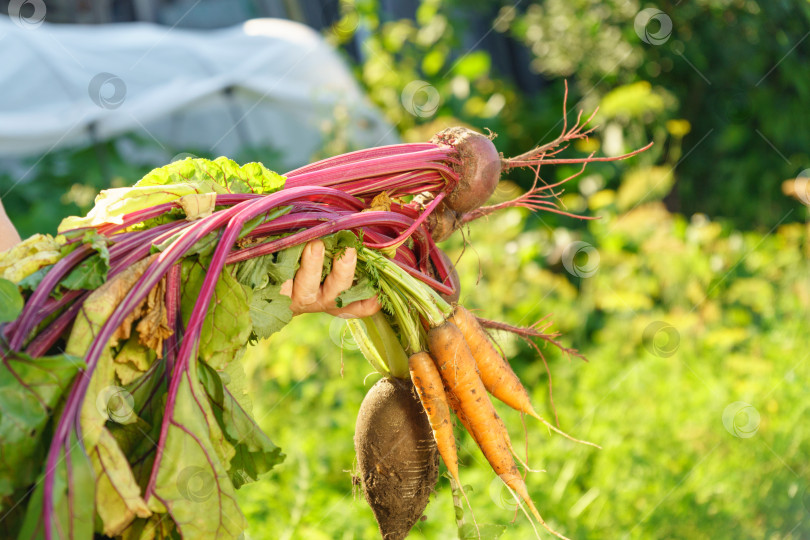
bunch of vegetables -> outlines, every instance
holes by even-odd
[[[333,259],[349,247],[357,249],[358,263],[354,284],[338,298],[338,305],[377,296],[384,310],[373,317],[350,324],[367,359],[386,377],[371,391],[361,408],[356,441],[363,486],[386,538],[403,538],[421,513],[437,477],[437,452],[460,487],[450,409],[473,437],[496,472],[542,522],[512,458],[512,445],[486,392],[522,412],[539,418],[509,364],[494,348],[480,323],[555,342],[553,335],[479,319],[453,302],[459,291],[451,263],[435,243],[469,221],[510,205],[566,213],[555,205],[558,185],[538,185],[517,200],[483,208],[504,170],[550,163],[586,162],[598,159],[563,160],[555,157],[567,142],[589,134],[579,121],[551,143],[509,160],[501,157],[488,137],[462,128],[443,131],[429,143],[380,147],[331,158],[279,175],[256,162],[240,166],[228,159],[187,159],[153,170],[132,187],[102,191],[88,216],[66,218],[55,238],[37,234],[0,256],[0,510],[6,532],[21,539],[91,538],[96,533],[128,539],[183,538],[237,538],[247,526],[233,491],[279,463],[284,455],[254,422],[239,359],[250,342],[269,336],[291,320],[290,298],[281,293],[282,284],[293,277],[305,242],[322,238],[327,254],[323,275],[328,275]],[[395,460],[384,459],[399,444]]]

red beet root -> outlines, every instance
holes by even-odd
[[[460,164],[455,167],[459,177],[459,183],[445,200],[448,208],[462,214],[480,207],[487,201],[494,191],[500,178],[502,167],[502,158],[492,142],[487,136],[463,127],[452,127],[442,131],[430,139],[432,143],[452,146],[458,151]]]

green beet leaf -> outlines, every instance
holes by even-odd
[[[47,274],[53,267],[53,265],[49,265],[39,269],[33,273],[28,275],[17,284],[22,290],[34,291]]]
[[[62,447],[54,472],[53,506],[54,511],[51,517],[53,538],[68,538],[72,540],[90,540],[94,538],[94,514],[95,482],[90,461],[72,431],[67,443],[68,452]],[[21,531],[18,536],[18,540],[39,540],[45,538],[44,533],[45,521],[43,511],[44,477],[43,472],[28,503]]]
[[[99,254],[94,254],[75,267],[58,285],[70,290],[93,290],[103,285],[106,279],[109,268],[109,263],[103,259]]]
[[[93,230],[84,232],[82,243],[88,245],[96,252],[74,268],[60,283],[62,287],[72,290],[79,290],[84,289],[91,290],[96,289],[105,283],[110,266],[109,252],[106,238]]]
[[[254,292],[249,308],[249,313],[255,336],[259,339],[264,339],[279,331],[291,321],[293,316],[291,308],[291,298],[280,293],[281,285],[269,285],[263,289]]]
[[[14,321],[22,311],[24,304],[23,298],[19,291],[17,285],[5,279],[0,278],[0,323]]]
[[[299,266],[300,258],[305,244],[300,244],[275,253],[243,262],[238,265],[236,272],[236,277],[239,282],[246,286],[254,289],[249,308],[249,315],[255,336],[261,339],[266,338],[280,330],[291,321],[293,315],[290,308],[291,302],[290,297],[280,293],[281,285],[286,281],[293,278]]]
[[[136,517],[147,518],[152,515],[141,495],[141,491],[124,453],[111,433],[103,428],[99,440],[90,457],[96,477],[96,510],[102,521],[104,534],[113,537],[123,532]]]
[[[192,361],[185,372],[180,375],[173,408],[166,412],[170,421],[161,460],[159,464],[154,491],[156,498],[151,498],[148,503],[153,511],[160,512],[167,508],[184,540],[237,539],[246,528],[247,523],[236,502],[234,489],[228,470],[235,453],[221,429],[212,409],[206,392],[199,380],[198,363]],[[230,455],[224,455],[220,449],[226,445],[231,448]]]
[[[177,538],[173,521],[160,514],[153,514],[149,519],[136,519],[124,532],[121,536],[121,540],[161,540],[171,538]]]
[[[362,242],[360,242],[355,234],[350,231],[345,230],[320,239],[324,242],[325,256],[323,274],[323,280],[331,271],[332,262],[334,258],[340,256],[347,248],[351,247],[356,249],[362,246]]]
[[[367,265],[358,260],[355,275],[355,282],[351,287],[339,295],[336,302],[337,307],[343,307],[357,301],[373,297],[377,292],[374,282],[367,274],[366,269]],[[326,254],[323,275],[324,279],[331,271],[333,259],[340,256],[347,248],[362,248],[362,243],[355,234],[350,231],[341,231],[323,239]]]
[[[270,285],[281,285],[286,281],[293,278],[300,264],[300,259],[305,243],[287,248],[281,251],[239,263],[236,273],[236,277],[239,282],[254,289],[262,289]]]
[[[376,291],[370,279],[365,276],[355,279],[355,283],[348,289],[340,294],[336,299],[336,304],[338,308],[343,307],[357,301],[364,300],[372,297],[379,291]]]
[[[229,473],[235,488],[239,488],[245,484],[257,480],[258,475],[268,471],[284,459],[284,455],[255,422],[251,416],[251,411],[243,408],[244,400],[240,404],[239,394],[244,392],[239,383],[233,384],[225,384],[220,374],[202,362],[200,368],[200,379],[208,394],[211,405],[219,424],[229,441],[235,448],[236,452],[231,460]]]
[[[32,457],[43,452],[41,436],[50,415],[79,369],[84,367],[83,360],[67,355],[33,358],[23,354],[6,352],[5,361],[0,367],[0,478],[5,479],[0,484],[0,497],[10,495],[14,489],[31,484],[36,478],[40,461]]]
[[[154,169],[148,173],[133,186],[139,188],[182,184],[195,185],[200,189],[194,192],[201,193],[212,192],[224,194],[228,192],[224,185],[215,181],[216,172],[209,172],[214,166],[211,160],[188,157]]]
[[[232,269],[226,268],[221,274],[217,284],[203,324],[198,355],[217,370],[226,365],[236,353],[246,346],[251,333],[251,319],[249,307],[253,296],[251,289],[242,285],[231,275]],[[186,259],[182,266],[183,287],[181,305],[183,321],[187,325],[195,306],[207,270],[198,262]]]
[[[153,170],[137,183],[134,187],[161,186],[180,183],[193,183],[205,189],[199,193],[207,192],[228,193],[258,193],[263,194],[275,192],[283,187],[286,178],[270,170],[260,163],[250,163],[240,166],[236,162],[225,157],[220,157],[214,160],[198,158],[187,158]]]

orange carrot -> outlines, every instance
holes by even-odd
[[[564,540],[570,540],[562,535],[547,525],[540,515],[530,498],[522,478],[519,477],[519,482],[517,487],[509,484],[503,475],[499,475],[502,480],[509,487],[515,490],[523,500],[527,502],[533,515],[537,518],[544,528],[554,535]],[[466,416],[461,409],[461,403],[447,388],[447,399],[451,408],[467,431],[472,436],[479,448],[482,448],[478,438],[477,431],[473,429]],[[496,415],[494,419],[505,432],[505,425],[500,417]],[[511,449],[511,443],[507,438],[507,443]],[[540,473],[546,471],[536,471]]]
[[[457,305],[450,319],[459,329],[471,351],[485,387],[490,394],[514,409],[537,417],[527,391],[518,378],[507,361],[501,356],[490,341],[487,334],[478,322],[474,315],[461,305]]]
[[[434,360],[429,353],[424,351],[412,355],[409,359],[409,369],[413,383],[428,418],[438,450],[453,479],[455,484],[470,508],[471,514],[476,530],[480,532],[469,500],[459,478],[457,450],[450,413],[447,394]]]
[[[441,377],[454,399],[450,403],[455,406],[454,410],[470,432],[484,455],[498,476],[525,501],[537,520],[544,523],[529,495],[525,484],[512,458],[509,437],[488,396],[485,388],[478,375],[474,360],[461,332],[452,322],[448,321],[440,326],[430,330],[428,334],[429,348],[436,361]]]
[[[449,472],[460,486],[457,451],[447,399],[440,375],[432,358],[427,352],[419,352],[409,357],[409,369],[412,380],[431,426],[438,450]]]
[[[598,447],[592,443],[576,439],[549,423],[536,412],[532,405],[527,391],[504,357],[496,350],[489,337],[474,315],[461,305],[457,305],[450,319],[460,330],[475,360],[475,364],[480,373],[481,379],[486,390],[493,396],[512,408],[532,416],[539,420],[550,429],[576,442]]]

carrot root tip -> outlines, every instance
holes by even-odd
[[[595,443],[588,441],[578,439],[574,437],[563,431],[547,421],[542,417],[532,408],[531,410],[527,411],[530,416],[532,416],[543,423],[548,428],[553,431],[574,442],[593,447],[601,450],[603,448],[601,446]]]

